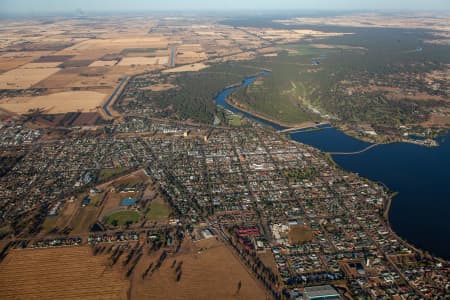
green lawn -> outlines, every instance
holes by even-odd
[[[102,169],[100,172],[99,177],[99,181],[104,181],[109,179],[115,176],[125,172],[128,169],[126,168],[115,168],[113,169]]]
[[[136,223],[139,221],[139,217],[140,217],[139,213],[135,211],[121,211],[113,213],[105,218],[105,222],[108,224],[112,224],[116,221],[119,226],[126,224],[127,222]]]
[[[148,211],[146,215],[149,220],[160,220],[168,217],[170,213],[170,207],[168,204],[159,202],[160,201],[153,201],[150,206],[150,210]]]
[[[227,117],[228,119],[228,123],[229,125],[234,127],[238,127],[242,126],[243,122],[242,117],[237,115],[231,115]]]

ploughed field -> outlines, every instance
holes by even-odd
[[[124,279],[120,271],[107,266],[107,256],[93,256],[89,247],[70,247],[68,248],[40,249],[12,250],[0,265],[0,299],[126,299],[128,281]]]

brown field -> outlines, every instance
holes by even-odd
[[[11,70],[0,75],[0,89],[25,89],[30,88],[34,85],[60,70],[59,68],[49,68],[31,69],[27,69],[20,68]]]
[[[27,52],[8,52],[1,55],[0,56],[0,73],[2,72],[11,70],[31,62],[39,56],[48,54],[50,52],[44,51],[31,51]]]
[[[77,206],[78,208],[78,203],[74,201],[66,201],[66,202],[60,212],[56,218],[55,227],[62,229],[69,225],[72,219],[72,218],[76,212]]]
[[[77,68],[90,66],[90,64],[94,61],[90,59],[75,59],[73,60],[69,60],[64,62],[61,66],[63,68]]]
[[[89,205],[85,207],[81,207],[81,205],[77,204],[78,209],[71,219],[70,226],[73,229],[71,233],[74,234],[82,234],[90,231],[91,227],[96,223],[98,214],[100,208]]]
[[[302,225],[294,225],[296,226],[291,226],[291,227],[288,233],[288,237],[291,244],[297,244],[311,241],[313,237],[312,231],[309,227]]]
[[[70,247],[66,248],[40,249],[12,250],[0,265],[0,299],[127,299],[128,281],[122,278],[120,271],[106,266],[106,256],[92,256],[90,248],[86,247]]]
[[[141,275],[145,269],[146,265],[136,269],[132,282],[131,299],[233,299],[266,299],[266,295],[264,290],[248,272],[242,264],[230,251],[227,247],[220,242],[215,240],[214,238],[193,243],[187,238],[179,254],[169,258],[163,264],[152,276],[142,279]],[[175,268],[170,268],[174,259],[178,263],[182,261],[182,275],[179,282],[176,281],[176,277]],[[237,294],[237,285],[240,280],[242,284],[241,290]]]
[[[106,94],[90,91],[70,91],[35,97],[20,97],[8,98],[0,100],[0,108],[16,113],[21,114],[28,113],[30,109],[34,109],[39,108],[44,109],[46,114],[55,114],[80,111],[83,112],[95,111],[97,108],[107,96]]]
[[[27,57],[21,57],[12,59],[10,58],[4,58],[0,57],[0,75],[3,71],[4,72],[14,69],[28,63],[33,60],[33,58]]]
[[[187,65],[169,69],[162,71],[162,73],[169,73],[188,72],[193,72],[201,70],[206,68],[209,67],[209,66],[203,63],[197,63],[195,64]]]
[[[82,113],[75,119],[71,125],[74,126],[92,126],[96,125],[100,120],[101,122],[101,115],[97,112],[93,112],[91,113]]]
[[[72,55],[52,55],[48,56],[43,56],[33,62],[37,63],[58,62],[63,62],[72,58],[74,56]]]
[[[99,61],[95,61],[88,66],[91,67],[100,67],[113,66],[118,63],[117,62],[116,60],[111,60],[105,61],[97,60]]]
[[[158,57],[167,56],[169,55],[169,51],[166,49],[162,49],[149,51],[144,49],[141,49],[141,51],[133,51],[127,52],[127,49],[126,49],[121,53],[123,53],[125,57]]]
[[[164,57],[126,57],[121,60],[118,64],[120,66],[143,65],[164,65],[168,64],[168,59],[170,59],[166,56],[162,56]]]
[[[105,52],[105,54],[114,52],[115,51],[119,52],[125,49],[129,49],[131,48],[135,49],[140,48],[146,49],[147,48],[155,48],[159,49],[163,48],[167,48],[168,43],[165,37],[141,37],[137,38],[128,38],[106,39],[96,39],[84,41],[77,44],[71,47],[64,49],[57,54],[65,55],[73,53],[77,54],[89,51],[97,50]]]
[[[29,63],[22,66],[21,68],[26,69],[41,69],[52,68],[56,68],[62,63],[60,62],[46,62],[38,63],[32,62],[34,63]]]
[[[87,67],[73,67],[62,70],[39,83],[38,87],[51,89],[58,88],[84,87],[99,86],[111,87],[112,90],[113,88],[114,81],[117,81],[118,77],[111,77],[106,75],[110,68],[102,67],[91,68]],[[91,76],[83,76],[80,74],[91,74]]]
[[[432,113],[429,120],[421,124],[424,126],[428,127],[432,126],[441,127],[449,127],[450,125],[450,110],[446,113]]]
[[[269,268],[276,274],[278,274],[278,267],[271,250],[267,250],[262,253],[258,253],[258,256],[261,260],[264,265]]]

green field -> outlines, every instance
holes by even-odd
[[[127,170],[127,168],[115,168],[113,169],[104,169],[100,170],[99,177],[99,181],[106,181],[113,178],[118,175],[125,173]]]
[[[157,201],[153,201],[150,206],[150,208],[146,215],[146,217],[150,220],[159,220],[168,218],[168,217],[170,213],[170,207],[168,204]]]
[[[116,212],[109,215],[105,218],[105,223],[113,225],[117,222],[117,225],[120,226],[125,225],[127,222],[132,223],[136,223],[139,221],[140,215],[138,212],[134,211],[118,211],[120,212]]]
[[[238,115],[231,115],[227,116],[228,125],[229,125],[233,127],[240,127],[246,122],[243,119],[243,117]]]

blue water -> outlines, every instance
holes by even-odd
[[[121,200],[120,205],[121,206],[132,206],[136,204],[137,200],[138,199],[132,198],[125,198]]]
[[[333,155],[333,159],[344,169],[361,175],[374,181],[382,182],[391,190],[399,193],[392,201],[389,217],[392,228],[399,235],[412,244],[442,258],[450,259],[450,134],[437,140],[441,146],[431,148],[405,143],[398,143],[386,145],[380,145],[364,153],[352,155]],[[363,149],[370,145],[347,135],[334,128],[325,128],[324,130],[290,134],[293,140],[313,146],[325,152],[355,152]],[[253,120],[274,127],[277,131],[284,128],[253,116],[228,105],[225,101],[226,97],[240,87],[233,87],[222,91],[216,98],[217,104],[221,105],[234,112],[240,113]],[[242,86],[247,86],[258,78],[252,77],[245,79]]]
[[[378,146],[364,153],[353,155],[333,155],[333,159],[343,168],[375,181],[381,181],[393,191],[399,192],[392,202],[389,218],[392,227],[396,233],[409,242],[436,255],[450,260],[450,135],[438,139],[440,146],[431,148],[405,143],[398,143]],[[357,140],[335,129],[331,128],[309,133],[292,134],[292,139],[316,147],[323,151],[330,152],[351,152],[365,148],[368,144]]]

